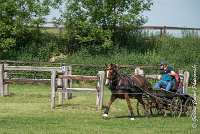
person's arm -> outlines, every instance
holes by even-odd
[[[156,79],[157,78],[159,81],[161,79],[161,75],[157,75]]]
[[[171,71],[170,71],[169,75],[174,76],[174,78],[176,74],[173,70]]]
[[[171,67],[167,67],[166,71],[167,71],[168,74],[174,77],[175,77],[176,73],[174,71]]]

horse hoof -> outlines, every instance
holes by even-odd
[[[109,118],[108,117],[108,114],[104,114],[103,117],[105,119]]]
[[[136,119],[134,118],[129,119],[132,120],[132,121]]]

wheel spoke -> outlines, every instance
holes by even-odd
[[[192,114],[194,108],[194,104],[192,98],[188,98],[185,102],[184,108],[184,112],[187,117],[190,117]]]
[[[171,102],[170,106],[170,110],[172,115],[172,117],[180,117],[180,116],[182,112],[182,102],[180,98],[178,97],[174,97]]]

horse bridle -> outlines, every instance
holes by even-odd
[[[111,68],[106,69],[106,79],[111,80],[113,79],[116,73],[116,71],[113,67]],[[108,78],[107,73],[107,71],[111,71],[109,70],[113,70],[113,74],[112,74],[111,78]]]
[[[115,82],[119,80],[118,78],[114,79],[114,78],[116,74],[117,73],[116,68],[113,67],[111,68],[106,69],[106,71],[113,70],[112,75],[112,77],[110,78],[107,77],[107,73],[106,75],[106,79],[110,80],[109,81],[109,86],[113,86],[113,82]]]

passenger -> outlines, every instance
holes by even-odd
[[[168,91],[169,91],[176,82],[175,75],[178,73],[175,73],[173,69],[171,67],[167,66],[167,62],[164,62],[164,61],[160,63],[160,74],[158,78],[160,81],[157,83],[156,84],[154,88],[154,89],[163,88],[161,87],[166,87],[165,90]]]
[[[178,73],[176,73],[175,78],[176,82],[175,87],[177,93],[183,93],[183,84]]]

